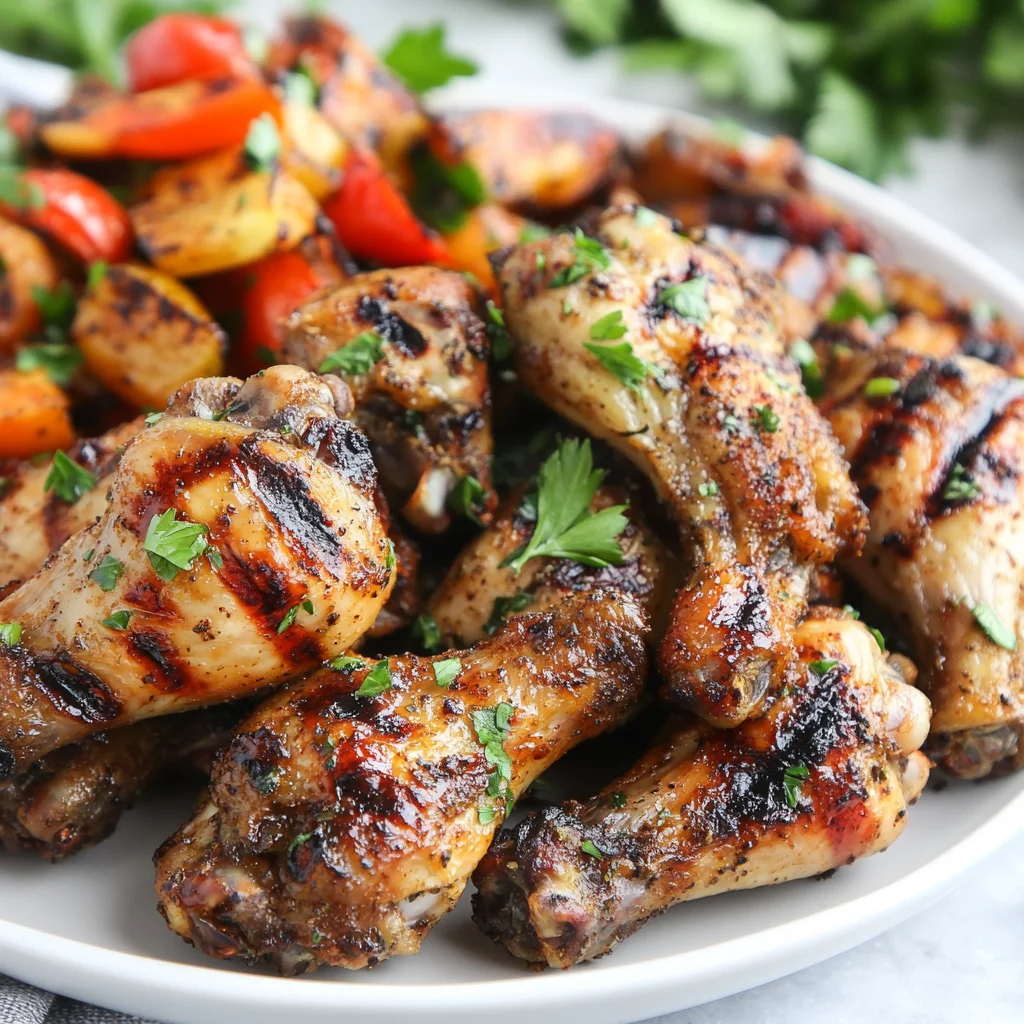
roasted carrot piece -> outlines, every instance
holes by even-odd
[[[40,370],[25,372],[10,369],[0,371],[0,458],[27,458],[40,453],[68,447],[76,439],[69,413],[69,402],[65,393]]]

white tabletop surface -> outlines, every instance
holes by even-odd
[[[1024,859],[1018,854],[1022,841],[990,858],[980,873],[928,910],[877,939],[817,966],[740,995],[659,1019],[659,1024],[859,1024],[875,1015],[900,1024],[940,1024],[978,1020],[992,1023],[1024,1020]],[[488,80],[591,92],[697,110],[706,109],[692,90],[675,76],[624,74],[613,54],[604,53],[582,60],[570,56],[560,43],[549,12],[533,3],[492,0],[334,0],[330,7],[376,47],[387,41],[401,22],[421,25],[440,19],[447,23],[450,48],[478,60]],[[951,228],[1024,277],[1024,139],[1004,137],[978,149],[953,141],[922,141],[914,145],[915,177],[890,181],[886,187],[917,208]]]

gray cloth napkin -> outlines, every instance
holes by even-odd
[[[126,1015],[81,1003],[40,990],[0,975],[0,1024],[153,1024]]]

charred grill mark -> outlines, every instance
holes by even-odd
[[[7,745],[0,741],[0,781],[9,778],[13,775],[16,761],[14,754]]]
[[[272,566],[253,557],[243,558],[231,551],[222,549],[224,564],[219,571],[219,578],[243,605],[268,618],[290,606],[289,576]]]
[[[122,710],[121,702],[99,677],[75,662],[68,651],[56,650],[37,655],[34,660],[35,671],[32,675],[33,685],[42,692],[56,710],[61,714],[88,724],[109,723],[117,719]]]
[[[368,296],[363,296],[359,301],[356,313],[357,317],[364,322],[372,324],[377,333],[386,341],[392,343],[401,354],[408,358],[417,358],[429,349],[429,343],[420,330],[389,309],[386,303]]]
[[[1013,345],[986,337],[978,333],[972,332],[965,337],[960,346],[961,353],[981,360],[1004,369],[1010,368],[1016,361],[1018,354],[1017,350]]]
[[[316,449],[317,457],[335,469],[344,480],[365,494],[372,494],[377,488],[377,471],[366,435],[353,423],[341,419],[325,425],[324,429],[309,433],[305,440]],[[317,423],[324,424],[324,420]]]
[[[187,666],[177,664],[174,655],[176,651],[176,645],[165,636],[152,630],[133,630],[128,637],[129,646],[138,656],[144,667],[153,666],[143,677],[144,684],[157,686],[162,692],[174,692],[186,685],[189,673]]]

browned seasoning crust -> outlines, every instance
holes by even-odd
[[[393,955],[415,953],[427,932],[455,903],[504,815],[504,798],[488,792],[495,761],[485,751],[474,716],[509,706],[501,747],[509,759],[508,791],[514,798],[569,748],[618,722],[640,694],[646,674],[645,635],[649,627],[641,607],[628,595],[598,591],[569,597],[557,610],[513,618],[492,638],[474,648],[427,659],[409,655],[388,658],[391,687],[376,697],[356,695],[371,666],[345,671],[327,668],[266,701],[245,723],[215,764],[208,801],[201,802],[197,815],[157,852],[157,894],[170,927],[213,957],[264,960],[288,975],[324,964],[354,968],[372,966]],[[439,687],[433,666],[452,657],[461,661],[457,676],[448,688]]]
[[[778,291],[767,277],[749,272],[735,257],[680,237],[669,219],[622,206],[605,211],[593,223],[593,236],[605,249],[607,263],[560,287],[557,278],[580,257],[576,241],[566,234],[515,247],[505,255],[499,273],[507,324],[514,339],[517,369],[525,383],[552,408],[627,455],[648,476],[678,522],[690,571],[682,586],[658,656],[667,698],[720,724],[735,724],[749,714],[771,683],[784,675],[792,656],[791,634],[806,606],[809,573],[846,550],[858,550],[865,519],[837,443],[803,391],[796,366],[788,359],[780,333]],[[633,390],[605,369],[588,347],[594,323],[618,311],[635,355],[656,368]],[[701,278],[708,311],[698,317],[681,315],[661,298],[667,287]]]
[[[416,528],[431,533],[441,533],[450,522],[445,502],[460,479],[471,475],[484,489],[479,511],[485,519],[496,500],[491,488],[490,459],[493,448],[487,360],[490,346],[478,310],[478,297],[472,286],[459,274],[430,267],[414,267],[361,274],[300,308],[290,319],[282,358],[315,371],[334,353],[365,332],[374,332],[382,341],[382,357],[368,373],[345,374],[355,399],[354,420],[367,435],[389,500]]]
[[[192,390],[196,408],[211,391],[233,396],[214,419],[169,414],[138,436],[125,450],[110,486],[110,499],[99,522],[73,536],[33,578],[0,602],[0,621],[21,624],[21,643],[0,649],[0,779],[18,773],[52,749],[128,722],[229,700],[297,676],[349,647],[370,627],[393,587],[386,534],[375,505],[376,474],[364,435],[335,413],[335,397],[329,385],[294,367],[274,367],[246,381],[203,381]],[[179,520],[206,527],[205,540],[219,557],[203,554],[169,580],[159,576],[143,546],[153,520],[171,509]],[[92,575],[109,557],[122,570],[105,590]],[[112,628],[104,622],[122,610],[132,613],[125,629]]]
[[[819,874],[889,847],[905,826],[907,804],[917,797],[927,778],[929,760],[917,751],[929,727],[927,700],[890,666],[865,627],[833,610],[815,610],[797,631],[799,661],[788,687],[772,693],[758,713],[733,730],[719,730],[687,717],[671,722],[651,750],[624,775],[586,803],[573,801],[532,814],[512,830],[502,831],[475,873],[474,918],[487,934],[523,960],[562,968],[603,955],[653,916],[682,901]]]

